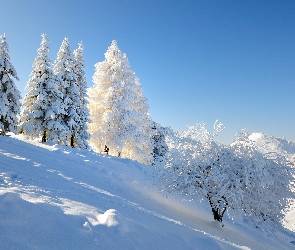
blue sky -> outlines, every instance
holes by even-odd
[[[0,0],[1,7],[0,24],[0,34],[6,33],[10,49],[11,60],[18,73],[20,81],[16,83],[23,95],[26,93],[24,89],[32,68],[32,64],[41,41],[40,33],[46,33],[50,42],[50,58],[54,61],[59,48],[64,37],[68,37],[72,50],[77,48],[78,42],[83,41],[85,48],[86,74],[88,85],[92,86],[92,78],[95,63],[104,60],[104,54],[113,39],[117,39],[119,48],[125,52],[134,71],[139,78],[149,102],[152,119],[166,126],[170,126],[174,129],[185,129],[187,125],[192,125],[204,121],[210,130],[215,120],[220,120],[226,127],[219,137],[220,141],[229,143],[240,129],[246,128],[251,132],[262,132],[278,137],[285,137],[289,140],[295,140],[295,1],[258,1],[244,0],[236,1],[160,0],[141,1],[137,0],[53,0],[49,1],[41,0]]]

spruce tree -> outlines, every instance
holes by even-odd
[[[79,117],[78,123],[78,127],[76,131],[74,131],[74,135],[76,139],[77,148],[78,147],[83,149],[87,149],[89,146],[87,141],[89,140],[90,136],[91,135],[87,132],[88,128],[87,123],[90,122],[89,115],[89,110],[87,106],[89,102],[88,103],[87,96],[87,84],[85,76],[85,72],[84,70],[85,66],[83,56],[84,47],[82,43],[79,43],[79,47],[74,51],[74,60],[75,58],[74,68],[77,79],[77,81],[79,89],[80,107],[77,108],[77,113]]]
[[[37,55],[32,65],[34,68],[31,73],[31,77],[27,83],[26,88],[28,91],[23,100],[23,105],[24,109],[21,115],[21,119],[20,119],[22,131],[24,134],[32,138],[42,137],[42,142],[51,141],[59,144],[63,139],[67,130],[62,118],[65,114],[65,110],[63,106],[63,95],[60,90],[61,82],[59,78],[55,76],[51,68],[52,63],[48,56],[49,48],[48,44],[49,42],[46,38],[46,34],[42,34],[42,40],[40,46],[37,51]]]
[[[70,46],[67,38],[65,38],[62,43],[56,59],[54,68],[54,72],[61,80],[61,90],[63,94],[63,108],[66,112],[64,116],[63,115],[63,120],[66,124],[67,128],[65,135],[63,139],[62,144],[67,145],[76,146],[76,139],[75,135],[79,129],[79,116],[77,111],[81,105],[80,98],[80,90],[78,86],[77,77],[75,73],[74,68],[75,61],[72,53],[71,52]]]
[[[151,141],[151,120],[148,111],[147,101],[143,96],[142,89],[138,79],[135,75],[129,64],[128,60],[125,54],[119,50],[116,41],[112,41],[111,45],[105,53],[105,60],[96,64],[96,71],[93,77],[94,86],[89,89],[89,94],[90,102],[89,106],[90,112],[90,118],[93,122],[89,124],[89,131],[91,135],[90,143],[96,151],[102,152],[107,145],[110,154],[130,158],[146,164],[151,163],[152,150]]]
[[[17,74],[15,69],[10,60],[9,53],[9,47],[6,41],[6,37],[5,34],[1,36],[0,51],[0,126],[1,134],[4,135],[9,131],[12,132],[16,132],[17,128],[18,118],[20,111],[21,102],[20,104],[21,95],[14,82],[12,77],[19,81]]]

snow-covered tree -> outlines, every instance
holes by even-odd
[[[214,133],[210,133],[205,127],[204,123],[189,127],[187,131],[179,131],[166,137],[166,141],[169,149],[166,154],[167,161],[164,171],[160,177],[165,180],[167,187],[194,200],[199,198],[207,200],[211,207],[215,219],[221,222],[224,213],[228,207],[228,204],[234,194],[230,191],[232,188],[228,181],[228,176],[226,172],[232,158],[229,151],[222,147],[212,139],[216,134],[222,130],[222,123],[216,123]]]
[[[136,128],[134,133],[130,134],[128,138],[122,151],[122,154],[126,157],[147,164],[152,164],[152,155],[153,147],[151,139],[152,135],[152,123],[151,118],[148,112],[149,106],[146,98],[144,97],[142,87],[140,83],[138,78],[133,74],[134,78],[134,82],[131,82],[130,87],[135,94],[133,101],[129,100],[128,96],[130,92],[129,89],[126,93],[125,97],[127,101],[131,102],[132,111],[133,115],[130,121]]]
[[[127,157],[149,165],[152,159],[151,128],[151,120],[148,111],[147,99],[143,97],[142,88],[138,80],[130,66],[127,58],[125,54],[119,50],[116,41],[112,41],[112,43],[105,54],[105,60],[96,64],[96,71],[93,77],[94,86],[89,89],[89,102],[90,118],[93,122],[89,124],[89,131],[91,135],[90,143],[95,150],[102,153],[106,145],[110,149],[109,152],[112,155]]]
[[[215,134],[222,129],[222,124],[215,124],[215,132],[211,133],[206,129],[204,124],[199,124],[195,126],[189,127],[187,131],[181,131],[165,138],[169,148],[166,156],[167,160],[164,170],[160,176],[165,182],[167,187],[192,199],[204,199],[208,201],[210,205],[215,219],[221,221],[226,209],[234,216],[234,211],[239,211],[252,220],[257,221],[273,221],[277,222],[282,219],[283,215],[282,209],[288,209],[288,199],[295,196],[291,191],[294,186],[293,178],[294,170],[284,161],[280,162],[279,160],[268,159],[262,155],[248,137],[242,133],[230,146],[226,146],[213,140]]]
[[[241,183],[243,194],[243,198],[241,208],[247,217],[257,221],[273,221],[278,222],[282,220],[284,216],[284,210],[289,210],[289,200],[294,197],[294,193],[293,193],[295,185],[294,180],[295,173],[291,163],[286,161],[285,158],[280,155],[280,152],[268,152],[271,154],[264,154],[260,152],[254,142],[249,137],[247,130],[242,130],[236,137],[236,138],[229,148],[233,151],[237,158],[242,160],[242,168],[235,170],[237,175],[241,175]],[[266,156],[271,156],[270,158]]]
[[[164,164],[166,163],[165,159],[168,149],[168,147],[165,138],[166,134],[172,129],[162,127],[159,123],[153,122],[152,125],[152,134],[153,154],[153,161],[152,165],[154,165],[158,166],[158,164]]]
[[[57,143],[61,142],[66,135],[64,134],[67,129],[63,120],[63,117],[66,113],[63,103],[63,93],[60,91],[61,83],[60,79],[54,74],[51,68],[52,62],[49,58],[48,55],[49,50],[48,41],[45,34],[41,34],[42,38],[41,44],[37,51],[37,55],[32,65],[34,68],[31,73],[31,77],[27,83],[26,88],[28,91],[23,100],[23,105],[24,109],[21,115],[20,121],[21,125],[21,129],[24,134],[32,138],[42,137],[42,142],[51,141]]]
[[[79,117],[77,130],[74,130],[74,136],[76,140],[76,146],[79,148],[85,149],[89,148],[87,140],[88,141],[90,137],[90,135],[87,130],[88,128],[87,124],[91,121],[89,118],[89,110],[87,106],[89,102],[88,103],[87,96],[87,83],[86,81],[84,68],[85,68],[83,56],[83,53],[84,47],[82,43],[79,43],[79,47],[74,51],[74,71],[76,75],[79,89],[80,106],[76,108],[78,109],[76,111]]]
[[[75,60],[71,51],[69,43],[67,38],[65,38],[62,43],[60,48],[58,52],[54,67],[54,72],[61,80],[61,90],[63,94],[63,108],[66,112],[63,118],[67,128],[64,134],[65,135],[62,141],[62,144],[69,145],[73,147],[76,146],[76,140],[75,135],[80,129],[79,125],[80,123],[80,118],[77,110],[81,107],[80,93],[80,89],[78,85],[77,77],[75,71]]]
[[[0,126],[1,134],[4,135],[9,131],[12,132],[16,132],[17,130],[18,117],[20,110],[21,102],[20,104],[21,95],[14,82],[13,79],[19,80],[17,73],[15,69],[10,60],[9,53],[9,47],[6,41],[6,36],[5,34],[1,36],[0,51]]]

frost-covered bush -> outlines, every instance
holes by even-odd
[[[210,133],[205,127],[205,124],[199,124],[189,127],[187,131],[181,131],[166,137],[166,141],[169,149],[166,155],[167,160],[163,174],[166,184],[169,188],[178,192],[194,200],[201,198],[205,199],[209,202],[216,220],[222,221],[222,217],[227,208],[232,197],[228,195],[228,191],[233,189],[233,185],[229,183],[229,178],[227,174],[227,168],[231,164],[232,156],[231,152],[212,140],[222,129],[222,123],[215,123],[214,128],[214,133]]]
[[[211,207],[215,220],[221,221],[226,210],[234,215],[236,210],[242,212],[250,219],[256,221],[278,221],[282,219],[283,215],[282,210],[288,207],[288,199],[295,195],[290,190],[292,183],[292,170],[288,165],[268,159],[261,154],[244,132],[240,133],[232,144],[228,146],[215,142],[214,138],[222,129],[222,123],[215,123],[213,133],[211,133],[205,128],[205,124],[198,124],[195,126],[189,127],[187,131],[181,131],[166,137],[166,142],[168,146],[168,150],[166,156],[166,163],[160,175],[161,179],[165,180],[165,187],[169,190],[173,190],[193,200],[203,199],[208,201]]]
[[[258,149],[254,142],[249,139],[249,135],[246,130],[242,130],[230,146],[230,148],[234,153],[238,159],[242,160],[242,169],[237,169],[242,177],[242,182],[243,200],[241,208],[249,219],[260,221],[281,221],[284,216],[284,210],[288,210],[290,198],[294,198],[294,193],[291,191],[294,190],[294,169],[288,161],[277,152],[271,152],[271,154],[262,154]]]

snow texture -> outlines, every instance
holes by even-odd
[[[0,137],[0,235],[1,249],[217,249],[258,249],[265,250],[294,248],[295,235],[291,230],[295,231],[294,225],[289,224],[290,230],[281,227],[268,230],[254,227],[242,218],[234,223],[226,217],[224,221],[225,227],[221,227],[219,223],[213,220],[207,204],[195,203],[183,200],[181,196],[173,195],[166,197],[158,192],[148,179],[147,171],[151,168],[126,159],[122,159],[106,155],[100,155],[84,150],[74,149],[49,143],[42,144],[16,137]]]

